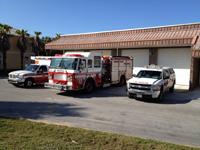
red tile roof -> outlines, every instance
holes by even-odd
[[[200,39],[197,37],[200,36],[200,23],[195,24],[191,24],[179,25],[172,26],[160,27],[141,29],[134,29],[118,31],[103,32],[95,33],[80,34],[72,35],[65,35],[60,37],[60,38],[45,45],[46,49],[65,50],[96,49],[102,49],[125,48],[139,48],[162,47],[181,47],[190,46],[195,48],[193,49],[200,49]]]

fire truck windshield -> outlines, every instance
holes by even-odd
[[[51,68],[56,68],[63,69],[76,70],[78,62],[78,58],[53,58],[51,61],[50,69]]]

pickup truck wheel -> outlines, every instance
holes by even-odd
[[[91,80],[87,80],[89,81],[86,81],[84,89],[86,93],[89,93],[93,91],[94,87],[94,85],[92,81]]]
[[[24,85],[24,87],[28,88],[33,86],[33,80],[31,79],[26,79]]]
[[[169,87],[169,92],[172,93],[174,92],[174,88],[175,84],[173,84],[173,85],[170,89]]]
[[[127,96],[130,98],[134,98],[133,94],[132,94],[127,91]]]

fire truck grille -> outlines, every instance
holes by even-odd
[[[54,77],[55,80],[66,80],[66,75],[64,74],[55,74]]]
[[[143,90],[151,90],[151,85],[145,84],[137,84],[131,83],[130,86],[130,88],[134,89]]]

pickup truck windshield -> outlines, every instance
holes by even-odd
[[[51,68],[56,68],[63,69],[76,70],[77,66],[78,60],[77,58],[53,58],[51,61],[50,69]]]
[[[25,70],[27,71],[31,71],[34,72],[38,69],[39,65],[31,65],[27,66]]]
[[[139,72],[136,77],[141,78],[146,78],[161,79],[162,78],[162,74],[161,71],[156,71],[146,70],[143,70],[139,71]]]

